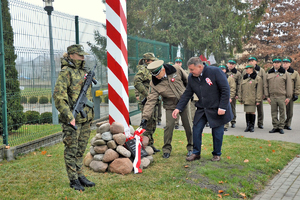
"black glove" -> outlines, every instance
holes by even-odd
[[[145,105],[146,101],[147,103],[147,98],[145,97],[141,102],[142,105]]]
[[[298,100],[298,96],[297,95],[293,95],[292,101],[293,100],[294,101]]]
[[[147,124],[147,120],[146,119],[142,119],[141,124],[140,122],[140,127],[143,127],[141,128],[146,129]]]

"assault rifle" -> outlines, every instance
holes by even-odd
[[[91,70],[86,74],[84,78],[85,80],[84,84],[81,90],[77,100],[74,106],[73,105],[73,109],[72,113],[75,119],[76,119],[76,116],[80,113],[83,118],[87,117],[86,116],[86,114],[84,110],[83,110],[86,105],[92,108],[93,107],[93,103],[88,100],[86,96],[87,91],[92,82],[97,85],[97,81],[98,80],[94,79],[95,73],[96,72],[94,72],[97,65],[95,65],[93,70]],[[76,125],[74,126],[70,124],[69,124],[73,129],[77,130],[77,126]]]

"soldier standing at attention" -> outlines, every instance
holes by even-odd
[[[180,57],[176,57],[175,60],[175,64],[181,67],[182,69],[182,65],[183,59]],[[175,129],[179,129],[179,124],[180,116],[178,115],[176,120],[175,121]],[[187,74],[189,74],[188,72]]]
[[[254,132],[255,118],[255,114],[256,106],[260,104],[262,100],[263,89],[262,84],[262,80],[260,76],[258,76],[258,75],[254,69],[254,65],[247,65],[245,68],[246,73],[243,77],[243,79],[240,86],[239,93],[239,102],[244,105],[244,112],[246,112],[246,122],[247,126],[244,132]]]
[[[231,101],[231,105],[232,111],[234,116],[231,122],[231,128],[235,128],[236,120],[236,99],[238,99],[238,93],[239,88],[242,78],[242,76],[240,72],[235,68],[237,63],[237,60],[235,59],[229,59],[227,65],[228,69],[229,70],[225,73],[229,76],[233,77],[236,83],[236,91],[235,98],[232,98]]]
[[[281,57],[276,56],[272,58],[273,66],[266,74],[266,80],[265,94],[268,102],[271,106],[271,112],[273,129],[269,133],[279,132],[280,134],[284,134],[283,127],[284,129],[285,121],[286,106],[289,102],[292,97],[292,85],[291,78],[285,70],[281,65],[282,60]],[[279,121],[278,118],[278,113],[279,115]]]
[[[220,65],[219,67],[225,74],[227,78],[228,83],[230,88],[230,98],[229,100],[231,104],[232,99],[235,98],[236,90],[236,83],[233,77],[229,76],[227,75],[229,74],[226,74],[227,69],[225,65]],[[228,131],[229,123],[229,122],[225,124],[224,127],[224,131]]]
[[[166,127],[164,130],[164,139],[163,154],[163,158],[169,158],[172,150],[172,145],[171,145],[174,127],[175,125],[175,120],[171,115],[184,91],[187,84],[187,79],[188,77],[186,73],[182,68],[175,64],[174,66],[166,64],[162,60],[158,60],[153,62],[147,67],[152,75],[152,79],[150,83],[150,88],[146,103],[144,107],[141,124],[139,125],[144,128],[147,124],[147,122],[150,118],[159,95],[162,97],[163,105],[166,111]],[[188,107],[185,107],[180,114],[182,119],[182,121],[186,134],[188,144],[187,145],[188,154],[186,155],[191,155],[193,147],[193,139],[190,115]]]
[[[264,112],[263,109],[263,101],[265,98],[264,91],[263,87],[264,89],[266,82],[266,74],[265,70],[257,65],[258,60],[256,56],[250,55],[248,58],[248,62],[249,64],[254,66],[254,70],[256,71],[257,75],[261,77],[262,81],[262,86],[263,94],[261,102],[256,106],[257,110],[257,122],[258,128],[263,129]],[[244,76],[246,73],[246,71],[244,71],[243,74]]]
[[[92,107],[86,106],[84,109],[86,115],[85,119],[81,114],[76,115],[76,120],[72,114],[73,106],[77,100],[85,81],[85,74],[89,72],[85,68],[84,55],[88,55],[83,49],[82,45],[76,44],[68,47],[67,52],[61,60],[61,70],[57,79],[54,90],[53,97],[57,109],[60,113],[60,122],[62,122],[63,142],[65,147],[64,156],[68,177],[70,181],[70,187],[80,191],[85,191],[84,187],[91,187],[96,185],[87,179],[83,173],[83,157],[90,135],[90,124],[94,117],[94,112]],[[93,99],[90,85],[86,96],[88,100],[92,102]],[[69,125],[78,126],[79,129],[75,130]]]
[[[290,76],[291,78],[292,84],[293,96],[292,98],[286,106],[286,119],[284,127],[284,129],[291,130],[292,130],[291,125],[291,123],[293,115],[293,109],[294,101],[296,101],[300,92],[300,78],[298,72],[291,68],[292,59],[289,57],[284,57],[283,60],[283,67]]]
[[[145,101],[148,95],[148,93],[150,85],[151,77],[152,77],[148,69],[146,67],[156,59],[154,54],[150,52],[144,54],[142,59],[139,62],[138,71],[134,78],[134,86],[139,95],[139,107],[142,113],[143,113],[144,106],[143,104],[143,100]],[[148,137],[149,139],[149,146],[151,146],[154,152],[160,152],[160,150],[156,149],[154,146],[154,142],[153,135],[156,129],[157,111],[157,104],[156,104],[148,121],[147,125],[146,130],[143,134],[143,135]]]

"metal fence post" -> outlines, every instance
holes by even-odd
[[[5,68],[4,47],[3,32],[2,13],[2,0],[0,3],[0,60],[1,86],[1,97],[2,113],[2,117],[3,135],[3,144],[9,145],[8,144],[8,136],[7,117],[7,106],[6,91],[6,87]]]
[[[79,23],[78,16],[75,16],[75,32],[76,44],[79,44]]]
[[[53,11],[53,7],[47,6],[45,8],[46,12],[47,11],[49,23],[49,31],[50,49],[50,53],[51,71],[51,95],[52,93],[53,95],[56,80],[55,79],[55,64],[54,60],[53,43],[52,29],[51,16],[51,12]],[[58,124],[58,112],[55,106],[55,104],[52,94],[52,118],[53,124]]]

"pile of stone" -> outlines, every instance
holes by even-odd
[[[131,152],[127,149],[125,144],[126,140],[126,137],[124,133],[124,127],[121,123],[113,122],[111,126],[108,122],[97,123],[97,133],[94,138],[91,139],[91,143],[90,150],[85,157],[83,162],[85,166],[90,167],[93,171],[103,173],[107,171],[122,174],[127,174],[133,172],[133,165],[134,157]],[[153,150],[149,145],[148,147],[149,137],[143,136],[142,144],[148,156],[142,158],[140,168],[143,169],[147,168],[153,160]],[[133,137],[135,130],[131,125],[130,128],[130,133]]]

